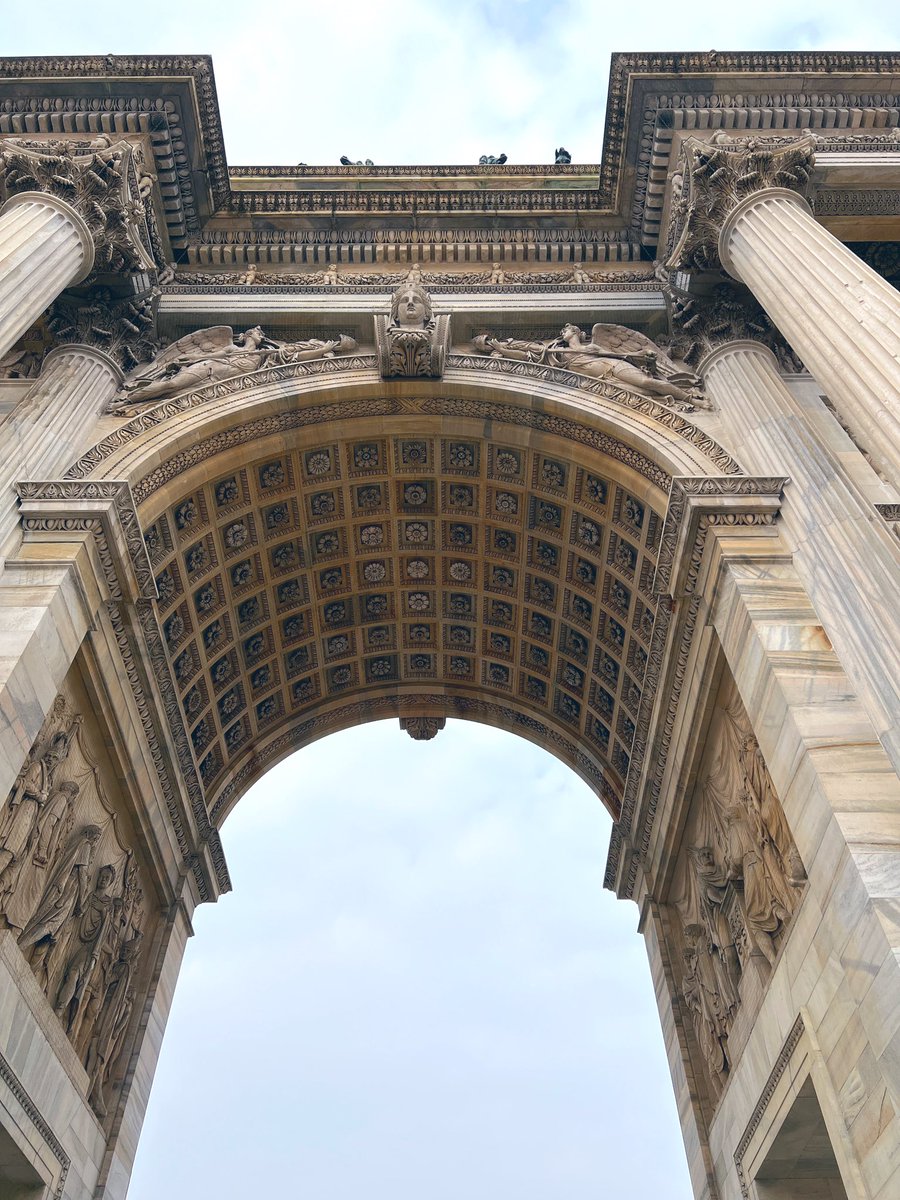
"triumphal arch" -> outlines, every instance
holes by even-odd
[[[0,1195],[64,1200],[123,1200],[193,910],[230,888],[218,828],[251,783],[284,756],[339,728],[390,716],[416,740],[435,737],[449,716],[485,722],[537,742],[585,779],[614,818],[606,885],[639,907],[695,1192],[703,1200],[889,1200],[900,1192],[900,57],[889,54],[709,54],[614,56],[602,163],[511,164],[489,154],[474,166],[228,167],[209,59],[181,57],[0,59],[0,952]]]

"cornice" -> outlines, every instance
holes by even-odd
[[[748,134],[813,129],[827,142],[819,150],[836,149],[842,130],[867,135],[898,122],[896,110],[900,101],[900,55],[896,52],[714,52],[663,54],[613,54],[611,62],[600,186],[602,201],[627,221],[635,235],[647,246],[657,243],[674,133],[680,131],[702,134],[719,130]]]
[[[252,165],[228,169],[211,58],[201,55],[11,57],[0,60],[0,135],[73,136],[104,133],[143,139],[155,157],[160,223],[164,217],[175,250],[205,229],[211,216],[238,222],[255,214],[280,214],[306,224],[315,243],[318,223],[389,215],[417,223],[442,217],[463,222],[481,213],[506,222],[517,216],[558,220],[570,229],[565,241],[577,246],[584,232],[575,226],[586,220],[623,245],[657,242],[674,133],[720,129],[744,132],[813,128],[842,152],[841,127],[872,137],[871,149],[878,150],[877,126],[897,125],[899,55],[895,53],[709,53],[613,55],[611,62],[603,156],[600,165],[590,164],[315,166]],[[837,215],[857,215],[852,194],[835,201]],[[361,252],[373,240],[354,229],[347,245]],[[249,244],[269,242],[265,231],[243,230]],[[334,252],[314,262],[363,261]],[[459,228],[439,231],[448,243],[460,241]],[[884,197],[893,212],[896,206],[887,188]],[[498,241],[496,225],[484,244]],[[861,216],[873,213],[871,199]]]

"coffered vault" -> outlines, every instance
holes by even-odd
[[[900,977],[898,973],[900,699],[897,522],[900,518],[899,59],[891,54],[614,55],[601,164],[228,168],[210,60],[202,57],[0,59],[0,553],[0,768],[8,795],[0,815],[0,1184],[54,1199],[123,1198],[193,908],[231,887],[217,830],[250,784],[284,755],[347,725],[392,714],[414,738],[432,738],[450,716],[491,723],[543,745],[587,781],[614,818],[606,885],[639,904],[696,1196],[715,1200],[792,1195],[799,1178],[817,1197],[891,1200],[900,1185]]]

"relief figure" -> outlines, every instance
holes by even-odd
[[[99,960],[110,924],[116,911],[116,899],[111,892],[115,879],[115,870],[109,863],[98,869],[94,888],[86,900],[80,913],[75,933],[70,942],[70,953],[65,963],[55,1005],[55,1011],[69,1033],[77,1032],[76,1021],[88,985]]]
[[[18,944],[30,961],[37,977],[46,992],[58,957],[54,952],[60,944],[65,945],[69,921],[81,915],[87,896],[91,868],[95,851],[102,834],[98,825],[88,825],[72,836],[52,874],[35,911],[18,940]]]
[[[684,970],[682,992],[686,1003],[691,1013],[698,1042],[713,1079],[719,1087],[723,1084],[729,1068],[727,1049],[727,1026],[721,998],[717,990],[714,971],[709,960],[702,929],[699,925],[691,924],[685,927],[686,944],[683,953]]]
[[[34,843],[43,809],[50,795],[55,770],[68,754],[70,736],[61,730],[54,735],[49,745],[41,754],[37,747],[31,753],[10,794],[0,827],[0,910],[6,913],[18,885]]]
[[[715,949],[718,984],[726,1014],[730,1018],[739,1005],[739,991],[741,971],[740,961],[733,934],[723,907],[728,880],[726,874],[716,861],[710,846],[688,847],[688,855],[694,874],[699,895],[699,905],[709,943]]]
[[[742,881],[745,913],[748,933],[752,943],[773,965],[776,957],[775,938],[780,932],[789,914],[778,894],[778,889],[769,869],[758,834],[751,817],[753,798],[746,787],[737,801],[729,804],[724,808],[726,851],[726,862],[730,878]]]
[[[699,377],[675,362],[644,334],[620,325],[601,323],[594,324],[590,338],[576,325],[569,323],[564,326],[557,338],[540,340],[515,338],[501,339],[489,334],[480,335],[473,340],[473,347],[478,353],[559,367],[597,379],[605,380],[666,403],[702,408],[711,407],[701,391]]]
[[[258,370],[271,361],[282,364],[332,356],[357,348],[355,341],[343,334],[332,340],[313,339],[294,343],[283,343],[269,339],[258,325],[235,336],[230,326],[214,326],[184,336],[161,351],[152,362],[132,371],[121,386],[113,409],[126,409],[138,404],[161,401],[186,390]]]

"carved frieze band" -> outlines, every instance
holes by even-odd
[[[136,416],[102,440],[67,470],[66,479],[82,479],[98,471],[106,460],[146,432],[181,413],[211,402],[273,384],[318,376],[325,377],[364,370],[371,371],[372,383],[380,386],[374,355],[352,355],[270,368],[228,379],[168,400]],[[594,395],[647,417],[710,459],[712,468],[721,474],[740,475],[740,465],[707,434],[680,414],[661,404],[605,382],[560,369],[476,355],[449,355],[446,379],[452,380],[451,370],[458,369],[549,383],[583,394]],[[428,400],[428,411],[462,415],[470,414],[539,428],[611,454],[621,443],[578,422],[508,405],[449,399]],[[387,415],[392,411],[416,411],[415,407],[382,409],[379,405],[400,405],[399,401],[345,402],[313,407],[283,415],[297,427],[326,421],[351,419],[356,415]],[[670,480],[663,470],[630,448],[631,464],[667,491]],[[141,504],[149,493],[143,482],[136,487],[137,502]]]
[[[743,1200],[750,1200],[750,1192],[744,1169],[743,1160],[752,1139],[762,1121],[768,1106],[780,1081],[785,1074],[796,1049],[805,1031],[805,1026],[802,1014],[798,1014],[773,1066],[762,1093],[755,1107],[747,1126],[738,1143],[734,1153],[734,1158]]]
[[[695,590],[709,532],[714,527],[771,525],[776,520],[785,479],[778,477],[674,478],[661,541],[654,590],[660,596],[647,665],[629,771],[623,797],[622,814],[612,833],[604,885],[626,898],[632,898],[639,868],[649,846],[701,601]],[[630,852],[627,871],[619,883],[620,862],[627,845]],[[666,713],[656,712],[657,701],[665,695]],[[639,799],[641,806],[640,829],[635,831]],[[664,675],[668,683],[664,693],[659,685]],[[652,724],[656,730],[651,747],[649,740]]]

